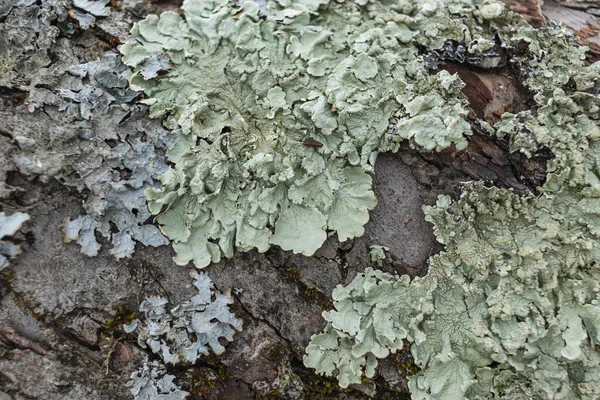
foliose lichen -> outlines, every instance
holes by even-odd
[[[0,128],[3,134],[0,158],[0,178],[5,178],[9,172],[16,171],[28,179],[38,177],[43,181],[56,179],[80,193],[85,214],[62,223],[66,241],[76,240],[86,255],[96,255],[101,246],[96,239],[96,232],[113,242],[110,251],[117,260],[132,255],[136,241],[153,246],[165,245],[169,242],[152,223],[143,190],[157,184],[156,178],[167,169],[163,154],[175,141],[160,124],[147,118],[146,106],[135,103],[140,94],[128,88],[128,83],[120,74],[125,67],[116,53],[107,53],[96,61],[82,63],[75,40],[69,41],[63,36],[88,28],[109,13],[106,1],[65,1],[49,0],[39,3],[28,1],[9,1],[0,11],[5,18],[0,24],[0,84],[19,95],[17,103],[0,108]],[[0,197],[5,198],[20,190],[0,180]]]
[[[128,325],[124,325],[125,332],[130,333],[136,331],[138,338],[138,343],[144,348],[149,347],[153,353],[157,353],[166,364],[194,363],[201,355],[208,355],[209,349],[218,355],[225,351],[225,347],[220,343],[220,338],[232,342],[234,333],[242,330],[242,321],[229,311],[229,304],[234,302],[229,290],[221,293],[215,289],[213,282],[207,274],[192,271],[190,274],[194,280],[194,286],[198,289],[199,293],[187,301],[167,311],[168,300],[161,297],[151,297],[143,301],[140,305],[139,310],[143,315],[143,319],[135,319]]]
[[[73,53],[67,60],[61,58],[68,55],[62,52],[68,45],[61,35],[70,35],[79,30],[85,30],[93,26],[98,19],[109,15],[108,0],[46,0],[42,2],[31,0],[5,0],[0,5],[0,19],[2,19],[0,33],[0,86],[16,89],[27,90],[31,102],[30,111],[36,107],[33,102],[43,100],[56,82],[61,78],[63,68],[76,57]]]
[[[598,265],[600,229],[600,139],[597,64],[584,68],[582,57],[584,50],[575,46],[558,26],[538,31],[521,22],[498,30],[503,43],[515,43],[525,38],[528,49],[521,57],[528,69],[525,84],[534,94],[535,110],[515,114],[505,113],[495,127],[495,134],[509,141],[512,149],[530,155],[543,148],[549,149],[554,157],[548,164],[548,176],[538,195],[519,196],[509,190],[489,187],[480,182],[466,183],[459,200],[441,195],[435,206],[423,208],[427,219],[433,223],[436,238],[446,249],[430,259],[428,276],[412,280],[368,269],[346,287],[337,287],[333,294],[337,309],[323,314],[328,323],[324,333],[312,337],[304,363],[327,375],[336,372],[342,386],[359,382],[362,372],[368,377],[374,376],[377,360],[402,347],[403,338],[411,343],[410,350],[420,371],[408,380],[413,399],[596,399],[600,397],[600,305],[600,269]]]
[[[411,342],[411,353],[422,371],[409,378],[413,398],[448,399],[508,398],[567,398],[596,399],[600,394],[599,314],[600,272],[598,265],[598,225],[594,223],[600,208],[591,206],[598,198],[581,196],[582,187],[564,188],[558,193],[544,194],[539,198],[517,196],[508,190],[486,187],[478,182],[466,186],[462,197],[457,203],[446,197],[439,198],[437,206],[425,209],[428,217],[434,224],[438,240],[446,245],[445,252],[431,258],[428,276],[410,281],[408,276],[398,277],[370,269],[361,274],[347,287],[337,287],[333,293],[336,310],[324,313],[328,325],[323,334],[313,336],[304,363],[321,373],[332,374],[335,369],[341,386],[360,382],[361,373],[373,377],[377,360],[402,347],[403,338]]]
[[[453,144],[464,149],[471,128],[463,118],[466,103],[458,95],[463,84],[445,71],[430,76],[412,41],[432,42],[429,19],[441,24],[450,22],[448,9],[431,1],[423,8],[408,2],[277,1],[268,3],[268,10],[248,0],[239,5],[225,0],[185,0],[182,15],[172,12],[147,17],[132,28],[133,39],[120,48],[124,62],[132,68],[128,76],[132,87],[144,91],[152,117],[164,118],[164,124],[179,140],[166,154],[172,165],[161,177],[162,188],[146,190],[150,211],[157,216],[162,232],[174,242],[176,264],[184,265],[191,261],[199,268],[233,255],[234,247],[244,252],[255,248],[262,252],[273,245],[307,255],[314,254],[330,233],[336,231],[340,242],[363,234],[369,211],[376,205],[369,175],[379,152],[397,149],[402,140],[424,150],[440,150]]]
[[[372,245],[371,247],[370,245],[370,250],[369,254],[371,261],[379,266],[383,266],[383,262],[386,258],[386,251],[389,251],[389,248],[385,246],[377,245]]]
[[[158,176],[167,169],[163,154],[174,142],[159,125],[143,121],[144,106],[130,105],[139,94],[127,88],[127,82],[119,76],[125,67],[116,53],[108,53],[100,60],[70,67],[68,73],[87,81],[76,90],[60,89],[61,103],[58,110],[81,116],[78,126],[80,130],[79,152],[65,160],[68,167],[55,177],[66,185],[88,193],[83,204],[86,214],[73,220],[67,219],[62,224],[66,242],[76,240],[85,255],[96,256],[100,247],[95,236],[96,231],[111,240],[113,247],[108,251],[117,259],[131,256],[134,251],[135,241],[155,247],[169,243],[157,227],[146,222],[152,217],[147,208],[144,190],[156,185]]]
[[[23,223],[30,219],[29,214],[18,212],[8,215],[4,212],[0,212],[0,271],[9,266],[9,259],[15,258],[22,251],[20,245],[11,242],[7,237],[15,235],[21,228]]]
[[[184,400],[190,394],[184,391],[174,382],[175,376],[167,373],[165,366],[156,360],[151,362],[144,363],[140,370],[132,373],[130,380],[126,385],[131,387],[130,391],[133,396],[134,400]]]

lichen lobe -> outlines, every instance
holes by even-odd
[[[369,211],[376,205],[369,175],[379,151],[396,150],[402,139],[427,150],[440,150],[453,144],[464,148],[470,130],[463,118],[465,103],[454,96],[460,91],[461,81],[444,73],[432,77],[418,61],[416,49],[409,43],[410,29],[391,23],[382,26],[374,15],[383,15],[383,5],[327,2],[271,3],[267,15],[261,17],[258,5],[246,1],[240,7],[198,0],[187,0],[183,7],[185,19],[173,12],[147,18],[132,29],[134,39],[121,47],[124,62],[132,68],[128,77],[133,87],[144,90],[153,117],[165,117],[165,124],[178,138],[178,144],[166,154],[173,165],[161,178],[163,188],[146,190],[151,212],[155,214],[164,234],[174,241],[178,265],[193,261],[198,268],[232,255],[234,248],[245,251],[255,248],[264,252],[272,245],[310,256],[321,246],[330,231],[336,231],[341,242],[363,234]],[[158,53],[167,54],[172,66],[167,73],[148,79],[147,66]],[[390,133],[389,118],[394,114],[400,128]],[[406,84],[410,79],[419,85]]]

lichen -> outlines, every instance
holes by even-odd
[[[121,47],[124,62],[132,68],[128,77],[133,88],[143,90],[153,118],[165,118],[164,124],[179,140],[167,155],[173,166],[161,176],[162,188],[146,190],[151,213],[156,214],[164,234],[174,242],[176,264],[192,262],[199,268],[233,255],[234,247],[244,252],[255,248],[264,253],[271,245],[310,256],[322,245],[331,230],[337,232],[340,242],[363,234],[369,211],[376,205],[369,174],[380,151],[397,150],[402,140],[424,150],[440,150],[454,143],[458,149],[465,147],[470,128],[463,118],[466,103],[457,96],[463,84],[445,71],[430,76],[412,43],[421,34],[419,22],[429,18],[429,10],[389,1],[381,2],[285,1],[269,2],[267,11],[249,0],[238,6],[229,1],[187,0],[183,6],[184,16],[171,12],[148,17],[132,28],[133,39]]]
[[[369,253],[371,261],[380,267],[382,266],[386,258],[386,251],[389,251],[389,248],[385,246],[377,245],[371,245],[370,247],[370,251]]]
[[[143,319],[135,319],[128,325],[124,325],[124,331],[128,333],[137,332],[138,342],[143,348],[148,348],[154,353],[159,354],[164,362],[172,364],[193,363],[201,356],[209,354],[209,349],[218,355],[223,353],[225,349],[220,340],[232,341],[234,333],[242,330],[242,321],[236,318],[229,310],[229,304],[234,303],[229,291],[221,293],[216,290],[209,275],[192,271],[190,274],[194,280],[194,286],[198,289],[199,293],[187,301],[167,311],[166,307],[168,300],[161,297],[149,297],[141,303],[139,309]]]
[[[139,345],[159,356],[159,360],[145,360],[139,371],[133,373],[127,385],[132,387],[131,392],[136,400],[150,400],[161,399],[168,400],[183,399],[190,394],[174,383],[175,376],[167,373],[167,365],[175,366],[192,365],[203,356],[209,355],[209,349],[218,356],[226,350],[221,341],[232,341],[234,333],[242,330],[242,322],[228,309],[233,300],[228,290],[222,293],[215,289],[213,282],[207,274],[190,271],[193,282],[199,293],[188,300],[167,310],[168,299],[160,297],[148,297],[139,306],[140,319],[130,319],[134,315],[128,310],[117,310],[125,312],[124,318],[112,322],[113,325],[122,322],[130,322],[122,326],[125,334],[136,334]],[[218,368],[219,376],[203,377],[201,371],[192,369],[186,383],[195,395],[203,395],[219,382],[227,378],[225,369],[221,364]]]
[[[292,400],[303,399],[305,398],[305,388],[304,384],[297,374],[296,375],[290,365],[289,360],[283,359],[277,364],[277,377],[271,380],[254,382],[252,386],[256,393],[256,400],[262,400],[279,399],[283,398]]]
[[[147,208],[144,190],[155,185],[157,177],[167,169],[163,156],[166,149],[173,144],[166,131],[153,124],[144,124],[140,119],[144,111],[138,106],[129,106],[139,94],[127,88],[126,80],[118,76],[124,67],[115,53],[108,53],[100,60],[69,67],[69,73],[85,81],[78,90],[60,89],[61,98],[60,111],[81,116],[78,126],[80,130],[79,152],[67,158],[62,173],[55,175],[61,182],[80,191],[90,191],[83,204],[86,214],[73,220],[67,219],[62,223],[65,241],[76,240],[85,255],[96,256],[101,246],[94,237],[96,232],[111,240],[113,245],[109,252],[117,259],[128,257],[134,252],[135,241],[155,247],[167,244],[167,240],[154,225],[146,223],[151,216]],[[109,126],[118,127],[119,130],[105,129]]]
[[[140,369],[132,374],[127,386],[131,387],[130,391],[135,400],[183,400],[190,394],[182,390],[174,382],[175,376],[167,373],[164,365],[157,361],[144,363]]]
[[[132,255],[136,241],[153,246],[165,245],[169,242],[151,222],[143,190],[157,184],[156,178],[167,169],[163,152],[175,142],[157,122],[148,120],[145,106],[135,103],[139,94],[129,88],[126,80],[119,75],[125,67],[116,53],[108,53],[94,61],[82,63],[74,44],[63,38],[78,29],[86,29],[108,14],[107,1],[67,1],[50,0],[41,2],[8,2],[5,19],[0,24],[0,86],[10,88],[21,100],[0,109],[3,139],[0,157],[0,197],[7,197],[19,190],[4,182],[8,173],[15,170],[28,179],[39,178],[43,181],[56,179],[80,193],[85,214],[63,222],[65,241],[77,240],[86,255],[97,255],[100,248],[96,232],[113,242],[109,251],[117,260]]]
[[[18,212],[8,215],[4,212],[0,212],[0,271],[9,266],[9,260],[14,258],[21,253],[21,246],[12,242],[8,237],[16,234],[21,228],[24,222],[28,221],[30,219],[29,214]]]
[[[519,56],[528,68],[525,84],[534,94],[535,112],[505,113],[495,127],[495,134],[507,140],[513,150],[530,155],[545,147],[555,156],[548,164],[548,176],[538,195],[519,196],[510,190],[490,187],[481,182],[466,183],[458,201],[442,195],[434,206],[424,207],[427,220],[433,223],[437,240],[446,246],[443,252],[430,258],[428,275],[411,281],[408,276],[398,277],[368,268],[347,287],[337,287],[333,293],[336,310],[323,314],[328,323],[324,333],[312,337],[304,363],[329,376],[335,372],[342,386],[359,382],[363,369],[366,376],[374,376],[377,360],[403,347],[402,341],[407,339],[416,364],[421,370],[408,379],[413,399],[557,399],[596,399],[600,397],[599,308],[600,278],[599,260],[600,192],[599,165],[600,154],[599,101],[596,80],[586,81],[599,66],[584,67],[580,57],[584,52],[564,36],[560,26],[538,31],[522,23],[498,30],[505,44],[520,42],[526,36],[527,50]],[[539,44],[551,50],[541,55]]]

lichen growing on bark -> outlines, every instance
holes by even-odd
[[[185,363],[194,363],[200,356],[209,354],[209,348],[216,354],[221,354],[226,350],[219,340],[232,341],[235,333],[242,330],[243,323],[229,309],[229,305],[234,302],[229,290],[222,293],[216,290],[212,281],[207,274],[192,271],[190,274],[199,293],[185,302],[167,310],[168,299],[160,297],[149,297],[141,303],[139,309],[143,316],[142,320],[136,319],[123,327],[127,333],[136,332],[141,346],[150,348],[152,352],[160,355],[164,363],[176,364]]]
[[[474,399],[495,398],[518,399],[597,399],[600,395],[599,315],[600,271],[598,264],[600,231],[600,181],[599,177],[600,139],[597,64],[585,68],[582,61],[583,50],[566,38],[560,26],[538,31],[521,22],[499,29],[498,34],[508,48],[524,39],[528,49],[520,56],[527,78],[524,82],[534,94],[536,112],[505,113],[495,127],[495,134],[509,141],[512,150],[530,155],[545,147],[552,152],[546,182],[538,195],[519,196],[509,190],[490,187],[481,182],[466,183],[459,200],[442,195],[434,207],[425,207],[426,218],[433,223],[437,240],[446,246],[443,252],[431,258],[428,276],[410,281],[407,276],[399,277],[368,269],[347,287],[337,287],[333,294],[337,310],[323,313],[328,323],[323,334],[313,336],[304,363],[327,375],[336,371],[341,385],[359,382],[363,369],[366,376],[374,376],[377,360],[402,346],[403,338],[411,343],[411,352],[420,371],[409,379],[412,397],[416,399]],[[514,18],[498,14],[499,20]]]
[[[39,3],[28,1],[8,1],[0,9],[2,20],[0,24],[0,86],[15,92],[13,104],[0,108],[0,126],[4,148],[0,158],[0,199],[19,193],[19,189],[9,185],[7,177],[13,170],[30,180],[38,177],[43,181],[55,179],[80,193],[85,214],[63,222],[65,241],[78,241],[84,254],[96,256],[101,246],[95,235],[100,234],[113,243],[109,252],[118,260],[132,255],[136,241],[155,247],[169,242],[151,222],[143,190],[157,184],[156,178],[167,169],[163,152],[175,142],[158,122],[147,120],[146,106],[135,104],[139,94],[128,87],[128,83],[120,74],[125,67],[116,53],[108,52],[95,61],[81,62],[76,45],[65,38],[76,30],[87,29],[110,12],[105,1],[62,1],[50,0]]]
[[[143,106],[133,104],[139,94],[129,89],[126,80],[119,76],[125,67],[116,53],[107,53],[99,60],[70,67],[68,72],[81,80],[79,88],[60,88],[61,99],[60,110],[73,115],[81,116],[82,120],[78,122],[80,140],[74,141],[79,148],[77,154],[65,157],[61,173],[56,176],[62,183],[79,191],[88,193],[83,204],[86,213],[73,220],[67,219],[62,224],[65,241],[77,241],[85,255],[96,256],[101,246],[96,239],[96,232],[111,240],[112,247],[109,251],[117,260],[132,256],[136,241],[154,247],[168,244],[167,240],[155,226],[147,222],[151,216],[147,208],[144,190],[157,185],[157,177],[168,169],[163,154],[175,141],[158,124],[144,123],[141,119],[145,111]],[[119,129],[102,129],[109,124]]]
[[[133,396],[134,400],[183,400],[188,397],[189,393],[184,391],[174,382],[175,376],[166,372],[166,368],[158,361],[146,362],[139,370],[132,373],[128,386],[131,387],[130,391]]]
[[[402,139],[424,150],[440,150],[453,144],[462,149],[471,130],[463,118],[466,103],[458,97],[462,84],[458,78],[445,72],[430,76],[412,43],[420,34],[419,22],[430,17],[431,12],[392,2],[380,2],[280,1],[270,3],[266,16],[255,2],[245,1],[240,7],[228,1],[187,0],[183,6],[184,16],[171,12],[149,17],[132,28],[133,40],[121,46],[124,62],[132,68],[129,79],[133,88],[144,90],[152,117],[165,117],[165,126],[178,136],[177,145],[166,154],[173,165],[161,178],[163,188],[147,190],[150,210],[155,214],[164,234],[174,242],[176,263],[184,265],[191,261],[199,268],[233,255],[234,247],[244,252],[255,248],[264,252],[272,245],[311,256],[334,230],[341,242],[363,234],[369,211],[376,205],[369,175],[379,152],[397,148]]]
[[[0,212],[0,271],[9,266],[9,259],[15,258],[22,251],[20,245],[11,242],[8,237],[16,234],[21,228],[24,222],[30,219],[28,214],[19,212],[8,215],[4,212]]]
[[[440,198],[436,206],[426,208],[427,218],[434,223],[437,239],[446,246],[445,252],[431,258],[428,276],[410,281],[407,276],[399,277],[368,269],[347,287],[338,287],[333,294],[336,310],[323,313],[329,323],[323,334],[314,336],[307,350],[306,364],[321,373],[331,374],[337,368],[340,384],[358,383],[363,370],[367,377],[374,376],[377,360],[402,347],[402,339],[410,340],[413,357],[422,371],[409,378],[412,396],[419,399],[476,398],[569,398],[594,399],[600,396],[599,314],[600,272],[597,262],[600,252],[598,246],[598,183],[570,184],[569,179],[555,191],[549,185],[540,197],[520,197],[505,189],[487,188],[479,182],[466,185],[459,201],[455,202],[445,196]],[[599,145],[596,137],[589,142],[592,147],[586,156],[597,158]],[[571,171],[566,167],[556,179],[567,178]]]

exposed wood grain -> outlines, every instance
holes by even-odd
[[[500,120],[500,116],[505,112],[515,113],[527,108],[531,96],[519,81],[517,77],[512,74],[508,68],[504,68],[497,70],[474,70],[465,65],[452,63],[447,63],[440,67],[451,73],[457,73],[465,85],[463,93],[469,101],[470,106],[477,117],[480,118],[493,125]]]
[[[503,0],[507,8],[512,11],[516,12],[522,15],[532,26],[537,27],[541,27],[546,25],[546,19],[542,12],[542,0]]]
[[[574,34],[580,38],[580,43],[589,47],[588,60],[594,62],[600,59],[600,2],[596,1],[558,1],[551,0],[544,2],[541,10],[546,18],[563,23],[572,30]]]
[[[588,58],[588,62],[594,62],[600,59],[600,1],[594,0],[503,0],[507,8],[522,15],[532,26],[539,27],[545,26],[548,21],[556,21],[562,23],[572,30],[573,34],[580,38],[580,43],[589,47]]]

